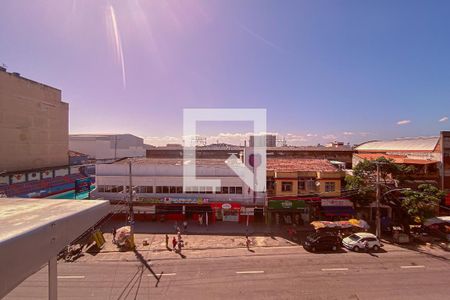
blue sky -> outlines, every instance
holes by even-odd
[[[100,132],[128,132],[144,137],[150,143],[179,142],[182,134],[182,108],[267,108],[268,130],[287,138],[288,143],[298,145],[325,143],[335,139],[353,143],[374,139],[438,134],[440,130],[450,129],[447,117],[450,113],[450,1],[286,1],[240,0],[204,1],[106,1],[69,0],[45,1],[3,0],[0,12],[0,63],[7,64],[8,70],[61,89],[64,100],[70,103],[70,132],[75,133]],[[200,133],[209,137],[209,141],[240,142],[251,127],[228,123],[199,128]]]

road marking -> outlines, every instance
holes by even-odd
[[[320,270],[324,271],[346,271],[349,269],[347,268],[324,268]]]
[[[83,279],[86,277],[83,275],[61,275],[56,277],[59,279]]]
[[[236,271],[236,274],[259,274],[264,273],[264,271]]]
[[[406,266],[400,266],[400,268],[405,269],[421,268],[425,268],[425,266],[421,265],[410,265]]]
[[[164,273],[157,275],[158,276],[174,276],[177,274],[175,273]],[[147,274],[147,276],[155,276],[152,274]]]

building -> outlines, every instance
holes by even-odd
[[[399,139],[382,141],[372,141],[364,143],[355,148],[355,153],[353,156],[353,165],[355,165],[360,161],[365,159],[372,160],[382,157],[393,160],[396,163],[415,166],[416,172],[411,176],[417,181],[425,181],[432,182],[444,190],[450,191],[450,132],[444,130],[439,136],[429,137],[403,138]]]
[[[308,223],[313,220],[333,217],[350,216],[354,214],[353,205],[348,199],[341,199],[341,189],[345,173],[337,168],[327,160],[323,159],[276,158],[267,160],[267,200],[268,213],[267,215],[269,224],[299,224]]]
[[[286,147],[267,147],[267,157],[272,158],[292,158],[315,159],[324,159],[338,163],[342,163],[347,168],[351,169],[352,165],[352,156],[354,152],[353,148],[349,146],[333,147],[316,146]],[[232,153],[239,157],[243,155],[245,147],[225,144],[217,144],[200,147],[196,147],[196,158],[204,158],[227,159]],[[168,145],[161,147],[156,147],[151,149],[147,149],[146,156],[149,158],[183,158],[183,147],[180,145]]]
[[[20,171],[68,165],[68,103],[62,102],[61,97],[61,90],[52,87],[20,76],[20,74],[7,72],[5,68],[0,67],[0,134],[1,138],[0,149],[0,173]]]
[[[68,154],[69,156],[69,165],[79,165],[86,164],[89,162],[89,158],[87,154],[82,153],[75,151],[69,150]]]
[[[257,140],[262,138],[263,140],[265,137],[266,142],[265,146],[268,147],[275,147],[277,146],[276,143],[277,136],[272,134],[263,134],[265,135],[260,135],[254,136],[256,135],[250,135],[249,138],[249,145],[250,147],[259,146],[259,144],[255,144],[255,136]]]
[[[69,147],[71,150],[87,154],[91,159],[102,160],[115,160],[127,157],[144,157],[146,153],[146,146],[142,138],[129,134],[71,134],[69,138]]]
[[[265,197],[254,197],[252,190],[229,168],[224,159],[196,159],[196,168],[197,176],[203,179],[219,179],[221,183],[221,190],[213,191],[212,187],[202,186],[187,189],[183,189],[183,159],[164,159],[140,158],[132,160],[132,185],[135,191],[135,211],[147,220],[190,220],[207,222],[211,223],[224,221],[239,222],[244,222],[256,220],[264,221],[263,211]],[[129,160],[125,159],[113,163],[97,165],[96,189],[92,196],[110,200],[116,204],[120,204],[129,199],[128,188],[130,180]]]

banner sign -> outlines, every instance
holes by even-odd
[[[292,209],[298,209],[296,210],[304,209],[306,205],[305,206],[305,201],[301,200],[270,200],[269,199],[268,204],[269,209],[283,209],[287,210]]]
[[[240,215],[242,215],[246,216],[246,215],[250,216],[254,216],[254,208],[246,207],[241,207]]]
[[[350,200],[346,199],[321,199],[321,206],[340,206],[345,207],[343,206],[349,207],[353,207],[353,204]]]
[[[88,176],[87,178],[79,179],[78,178],[75,182],[75,194],[85,193],[90,191],[91,181],[91,180]]]
[[[168,197],[164,198],[143,198],[143,202],[145,203],[164,204],[207,204],[209,199],[200,197],[198,198],[173,198]]]

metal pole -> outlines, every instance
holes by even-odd
[[[381,235],[381,227],[380,208],[380,166],[377,162],[376,167],[377,167],[376,176],[376,235],[379,239]]]
[[[129,218],[130,232],[132,241],[132,245],[134,248],[134,220],[133,203],[133,199],[132,180],[132,161],[130,160],[128,161],[129,165],[129,215],[128,220]]]
[[[48,261],[48,299],[51,300],[57,300],[57,257],[55,256]]]

